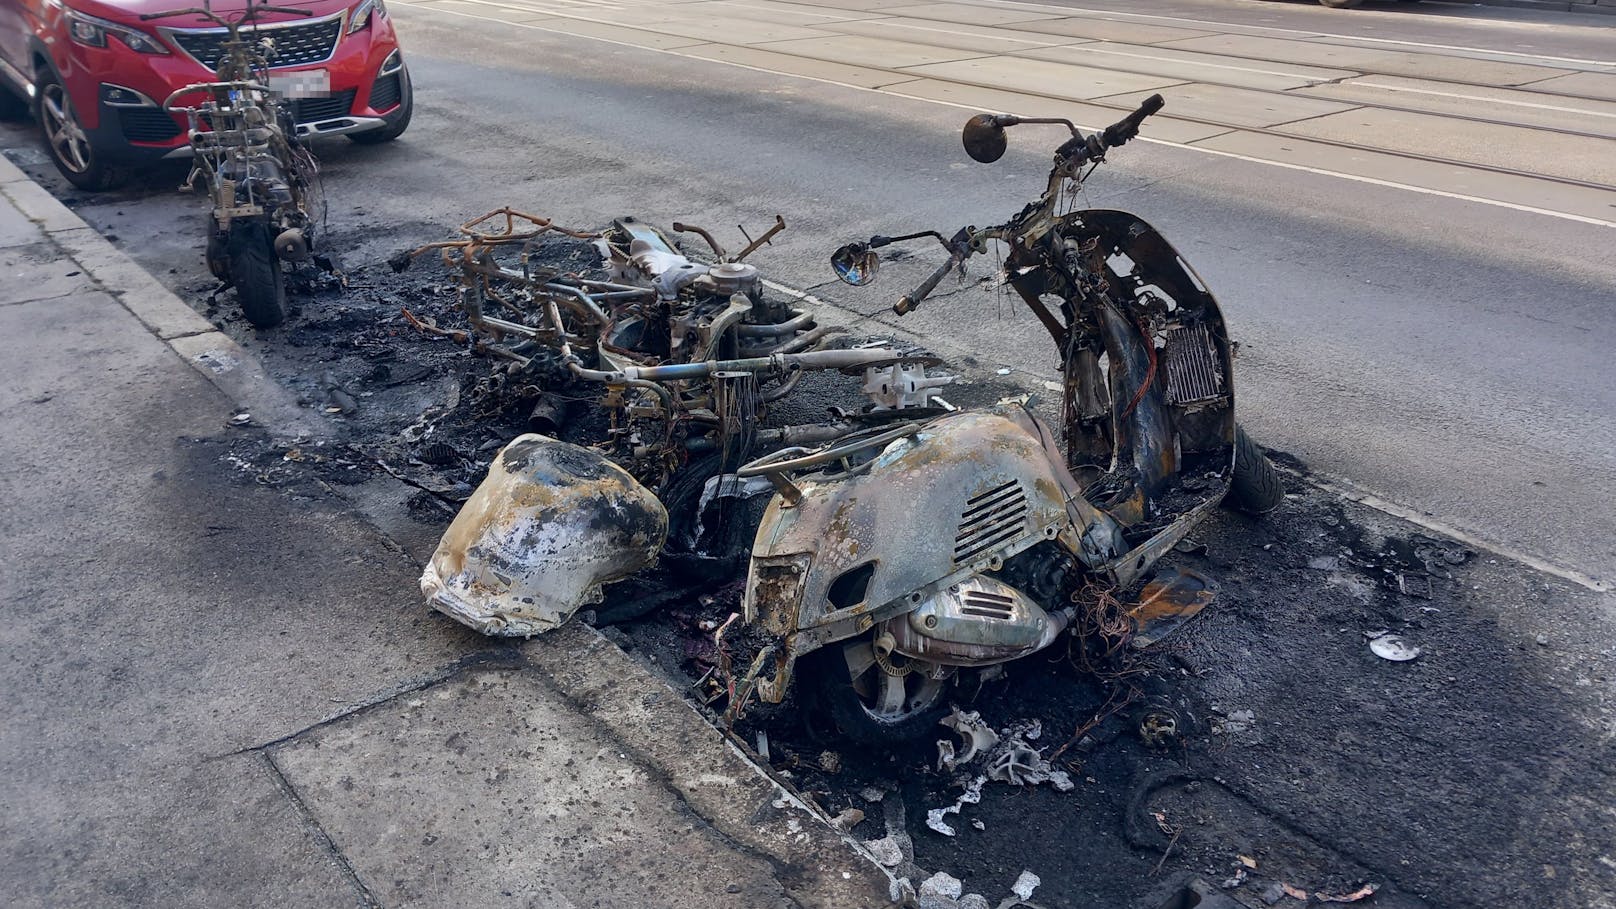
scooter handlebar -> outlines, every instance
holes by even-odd
[[[960,265],[969,253],[969,247],[962,244],[956,244],[949,260],[945,262],[912,291],[901,297],[893,306],[894,312],[899,315],[905,315],[917,308],[920,302],[926,298],[949,272]]]
[[[1145,100],[1134,112],[1103,130],[1101,134],[1101,140],[1106,148],[1118,147],[1137,136],[1140,126],[1145,119],[1161,110],[1166,102],[1161,94],[1154,94]]]

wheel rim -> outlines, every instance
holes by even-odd
[[[843,652],[848,663],[852,686],[865,712],[875,720],[885,723],[896,723],[912,715],[924,712],[937,704],[946,694],[946,679],[934,679],[926,672],[917,670],[896,676],[882,668],[875,659],[872,646],[866,642],[848,648]]]
[[[76,119],[71,102],[61,85],[51,84],[46,86],[41,98],[42,121],[48,143],[59,161],[74,173],[82,174],[91,168],[91,154],[88,138]]]

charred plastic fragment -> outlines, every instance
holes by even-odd
[[[501,636],[530,636],[559,627],[581,607],[602,599],[602,585],[626,577],[654,564],[667,536],[668,516],[661,502],[627,472],[595,451],[537,434],[524,434],[501,450],[483,481],[449,527],[421,578],[421,589],[435,609],[482,633]]]

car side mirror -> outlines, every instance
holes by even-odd
[[[993,163],[1003,156],[1007,148],[1007,134],[1001,122],[1003,118],[990,114],[979,114],[969,119],[962,131],[962,141],[965,149],[971,158],[981,163]]]
[[[872,282],[875,278],[879,263],[879,255],[866,243],[851,243],[840,248],[831,256],[831,265],[839,279],[852,286],[863,286]]]

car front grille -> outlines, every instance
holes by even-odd
[[[153,107],[121,107],[117,109],[119,121],[124,139],[132,143],[160,143],[170,140],[181,133],[182,129],[171,114],[161,109]]]
[[[340,92],[336,92],[327,97],[294,99],[291,103],[294,120],[300,124],[315,122],[348,116],[352,109],[357,90],[349,89]]]
[[[379,112],[392,108],[400,102],[401,94],[401,76],[397,73],[383,76],[376,79],[371,89],[369,104],[370,108]]]
[[[268,25],[244,32],[244,36],[257,35],[273,40],[275,51],[271,64],[272,68],[299,66],[326,61],[333,55],[343,24],[343,15],[339,15],[327,19],[283,25]],[[227,32],[215,29],[168,29],[166,34],[186,53],[210,70],[216,71]]]

